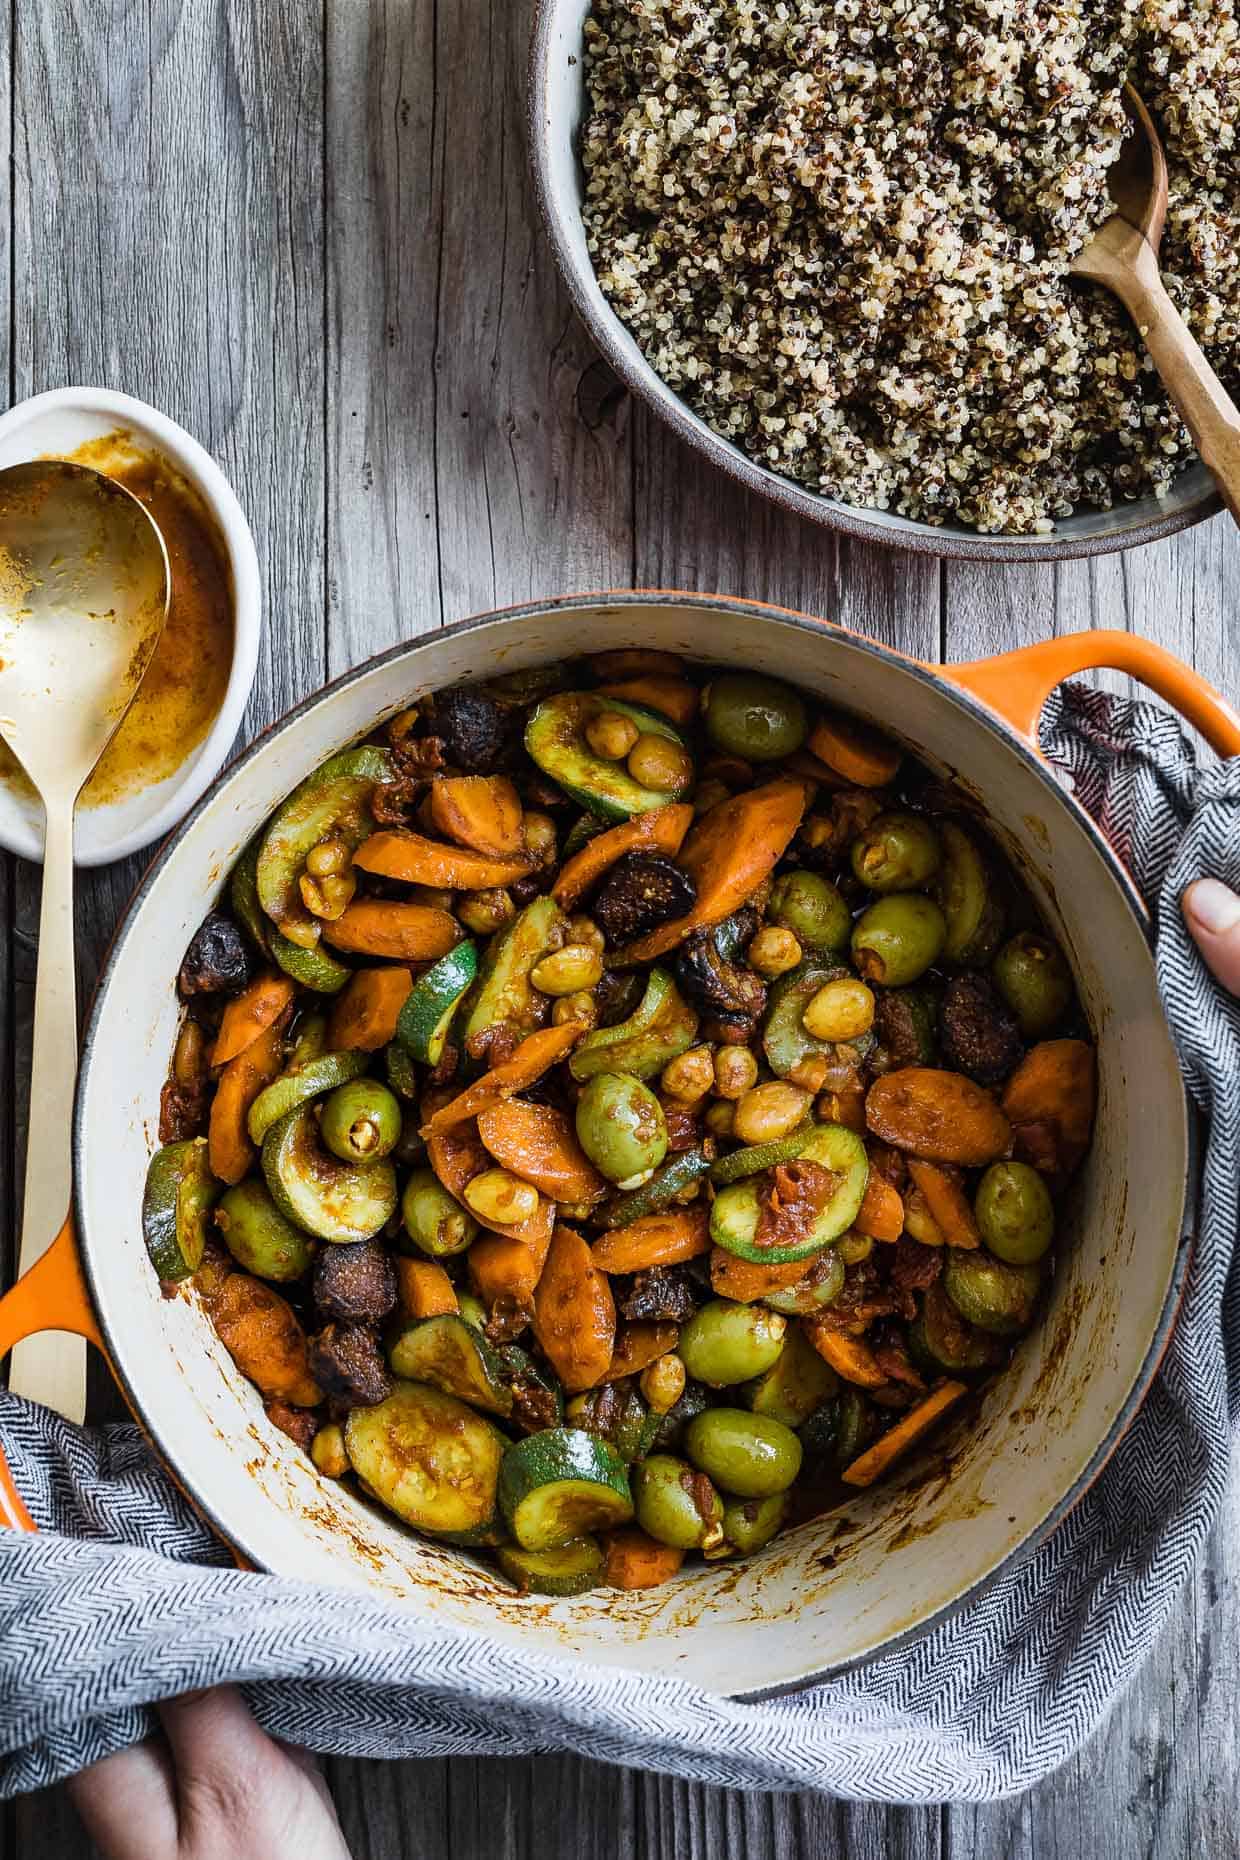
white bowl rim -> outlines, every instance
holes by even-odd
[[[209,452],[186,429],[147,402],[115,390],[76,384],[42,392],[19,402],[0,416],[0,443],[51,412],[74,411],[108,417],[140,429],[198,490],[217,524],[226,547],[233,584],[234,634],[229,677],[222,705],[196,753],[169,778],[169,792],[163,804],[142,823],[76,855],[76,865],[104,866],[160,842],[195,804],[222,769],[235,742],[256,675],[262,624],[262,587],[257,551],[248,519],[225,473]],[[42,840],[19,823],[0,824],[0,846],[33,863],[42,863]],[[106,821],[108,809],[91,810],[98,821]]]

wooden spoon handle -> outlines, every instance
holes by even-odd
[[[1226,391],[1168,295],[1159,274],[1157,258],[1147,241],[1120,219],[1106,223],[1087,250],[1089,262],[1078,269],[1110,288],[1127,307],[1170,395],[1192,437],[1202,461],[1212,473],[1232,517],[1240,524],[1240,411]]]
[[[47,803],[23,1218],[19,1267],[24,1275],[52,1244],[65,1223],[71,1195],[71,1129],[77,1058],[77,1028],[73,906],[73,797],[62,797]],[[86,1347],[81,1338],[52,1330],[29,1338],[15,1346],[10,1365],[10,1388],[79,1422],[85,1413]]]

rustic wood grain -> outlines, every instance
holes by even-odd
[[[726,591],[813,611],[924,657],[960,659],[1100,623],[1139,629],[1183,654],[1230,692],[1240,688],[1234,601],[1240,582],[1240,542],[1222,522],[1137,554],[1056,568],[966,569],[854,544],[767,508],[703,465],[617,387],[570,315],[538,226],[525,169],[520,100],[530,0],[153,0],[142,10],[113,0],[42,0],[38,7],[0,11],[0,147],[12,131],[10,211],[0,217],[0,341],[9,355],[9,264],[13,260],[11,397],[82,378],[151,398],[197,433],[228,470],[255,527],[270,615],[247,732],[367,653],[491,605],[592,586],[639,585]],[[1041,1860],[1048,1854],[1219,1860],[1237,1855],[1240,1500],[1236,1497],[1147,1667],[1088,1750],[1035,1792],[994,1808],[869,1809],[812,1796],[749,1796],[575,1760],[330,1763],[327,1771],[355,1860],[836,1860]],[[15,1109],[0,1131],[0,1267],[10,1247],[33,968],[38,875],[0,860],[0,1099]],[[52,1793],[0,1818],[0,1860],[86,1860],[94,1854],[62,1796]],[[82,980],[87,985],[140,862],[83,879],[79,904]],[[94,1412],[117,1411],[101,1377]]]

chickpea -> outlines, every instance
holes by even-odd
[[[299,889],[303,903],[308,911],[321,920],[334,921],[341,917],[354,896],[357,880],[351,871],[338,875],[334,874],[316,878],[307,871],[299,879]]]
[[[850,978],[840,978],[827,983],[814,994],[802,1015],[802,1025],[816,1039],[839,1042],[857,1039],[873,1026],[876,1005],[874,993],[864,982]]]
[[[693,793],[692,800],[695,816],[703,814],[730,797],[730,792],[724,784],[716,780],[708,780],[699,784]]]
[[[583,944],[602,953],[607,945],[603,930],[588,916],[581,913],[568,917],[566,941],[576,944]]]
[[[873,1250],[874,1244],[873,1238],[850,1229],[835,1243],[835,1249],[845,1266],[859,1263],[869,1257]]]
[[[772,979],[795,968],[802,959],[802,948],[795,935],[785,928],[768,924],[759,930],[751,940],[746,951],[746,959],[750,967],[765,979]]]
[[[745,1093],[736,1104],[733,1135],[745,1143],[763,1143],[775,1141],[791,1133],[804,1119],[812,1094],[777,1079],[755,1087]]]
[[[720,1100],[710,1106],[705,1114],[704,1123],[713,1136],[728,1137],[732,1134],[735,1116],[735,1104],[728,1100]]]
[[[590,993],[583,991],[555,999],[551,1017],[553,1025],[565,1025],[571,1022],[581,1025],[586,1032],[593,1029],[597,1022],[597,1002]]]
[[[688,791],[693,784],[695,772],[692,760],[680,745],[667,738],[651,733],[640,734],[627,757],[627,769],[632,778],[644,787],[658,792],[678,795]]]
[[[832,847],[838,836],[838,830],[829,817],[812,813],[802,821],[798,836],[806,848],[816,851]]]
[[[695,1104],[710,1091],[714,1080],[714,1066],[710,1046],[700,1045],[688,1050],[672,1060],[664,1067],[659,1081],[664,1094],[680,1104]]]
[[[537,811],[526,811],[523,821],[523,837],[526,854],[538,865],[554,864],[557,848],[557,831],[553,819],[547,814]]]
[[[342,1428],[336,1423],[328,1423],[319,1429],[314,1436],[310,1448],[310,1454],[314,1464],[320,1473],[329,1478],[342,1478],[349,1468],[349,1461],[345,1448]]]
[[[464,1200],[473,1213],[485,1222],[496,1222],[504,1226],[518,1225],[533,1218],[537,1211],[539,1202],[538,1190],[503,1168],[492,1168],[483,1171],[468,1182],[463,1191]]]
[[[530,979],[534,987],[542,993],[558,997],[587,991],[596,986],[602,974],[603,967],[601,953],[585,944],[568,942],[558,950],[543,957],[531,970]]]
[[[639,739],[640,731],[631,718],[617,711],[603,710],[586,724],[584,733],[590,748],[599,756],[610,761],[621,761],[627,756]]]
[[[667,1413],[675,1404],[683,1393],[686,1382],[686,1370],[682,1359],[672,1351],[648,1365],[641,1375],[639,1382],[640,1392],[652,1411],[659,1414]]]
[[[747,1046],[724,1044],[717,1048],[714,1059],[714,1091],[717,1096],[728,1099],[739,1099],[757,1083],[758,1069],[756,1059]]]
[[[465,893],[456,903],[456,915],[467,929],[479,935],[488,935],[503,927],[515,917],[516,909],[510,894],[505,888],[492,888],[484,890]]]
[[[343,873],[351,864],[351,855],[345,842],[339,836],[330,836],[312,848],[307,855],[305,863],[307,872],[316,879]]]
[[[826,1084],[830,1065],[823,1055],[812,1055],[800,1061],[790,1069],[786,1075],[789,1083],[815,1094],[821,1091]]]

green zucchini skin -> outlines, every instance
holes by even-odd
[[[401,1011],[397,1025],[397,1040],[414,1059],[433,1066],[441,1059],[456,1011],[477,974],[477,948],[474,942],[467,940],[461,942],[431,966],[414,984]]]
[[[190,1277],[202,1262],[209,1214],[223,1188],[209,1172],[206,1140],[199,1137],[171,1143],[156,1151],[149,1164],[144,1191],[142,1221],[144,1240],[150,1257],[161,1282],[176,1282]]]
[[[398,1380],[390,1396],[375,1406],[350,1410],[343,1427],[345,1448],[352,1468],[367,1491],[404,1522],[430,1533],[480,1543],[493,1538],[497,1483],[505,1442],[493,1423],[450,1394],[424,1384]]]
[[[837,1043],[818,1039],[805,1030],[802,1019],[805,1009],[818,990],[828,982],[851,975],[851,971],[837,963],[811,958],[777,980],[771,987],[763,1032],[763,1049],[768,1063],[777,1077],[785,1077],[798,1065],[811,1057],[832,1055]]]
[[[310,947],[304,947],[292,941],[273,925],[268,931],[268,943],[271,954],[279,966],[295,981],[318,993],[331,994],[339,992],[353,976],[354,970],[326,950],[320,943]]]
[[[321,1054],[298,1068],[290,1068],[258,1094],[250,1108],[247,1121],[251,1141],[260,1146],[272,1126],[295,1109],[362,1075],[367,1068],[368,1054],[348,1051]]]
[[[225,1191],[216,1207],[216,1225],[232,1257],[242,1269],[270,1282],[287,1283],[300,1279],[311,1267],[315,1253],[314,1242],[280,1212],[261,1179],[251,1176]]]
[[[659,1166],[650,1180],[638,1188],[608,1201],[598,1211],[596,1218],[604,1229],[614,1229],[628,1225],[670,1204],[683,1190],[711,1173],[711,1159],[702,1148],[676,1153]]]
[[[762,1247],[754,1243],[760,1216],[759,1191],[762,1177],[748,1176],[727,1186],[718,1193],[711,1208],[710,1229],[713,1242],[744,1259],[775,1264],[805,1259],[829,1244],[850,1227],[860,1207],[870,1170],[863,1142],[856,1133],[840,1125],[828,1124],[817,1126],[800,1152],[801,1159],[815,1161],[843,1177],[832,1198],[819,1214],[811,1232],[801,1244]]]
[[[467,1047],[471,1037],[502,1023],[528,1033],[540,1024],[546,1000],[536,994],[529,980],[531,971],[548,950],[552,933],[564,922],[563,913],[549,894],[534,898],[508,926],[496,933],[488,946],[481,973],[467,1004],[462,1038]]]
[[[697,1035],[699,1020],[696,1010],[684,1001],[669,971],[657,967],[650,970],[645,992],[635,1012],[622,1023],[590,1032],[579,1043],[568,1064],[573,1077],[582,1084],[603,1071],[623,1073],[645,1080],[652,1077],[692,1045]]]
[[[365,745],[334,756],[297,786],[268,825],[258,851],[255,872],[256,897],[266,915],[278,926],[288,922],[310,921],[297,886],[307,853],[329,834],[337,834],[353,851],[375,827],[369,804],[375,785],[392,781],[396,770],[388,751]]]
[[[716,1160],[710,1171],[710,1179],[716,1186],[723,1186],[785,1163],[798,1157],[812,1140],[815,1126],[808,1124],[804,1129],[795,1131],[786,1137],[740,1149]]]
[[[533,761],[575,801],[602,820],[615,823],[669,803],[675,795],[646,788],[629,775],[623,764],[608,761],[591,751],[583,734],[589,721],[607,710],[629,716],[642,732],[683,744],[681,735],[666,716],[642,706],[588,692],[559,693],[538,704],[525,730],[525,746]]]
[[[945,856],[931,891],[943,912],[948,932],[942,953],[944,961],[954,965],[980,967],[990,960],[1002,939],[1003,913],[992,887],[983,856],[973,839],[958,824],[948,821],[939,826]]]
[[[531,1552],[514,1545],[499,1547],[496,1560],[506,1576],[521,1592],[563,1597],[581,1594],[597,1586],[602,1576],[605,1561],[602,1549],[594,1538],[582,1535],[561,1546],[541,1552]]]
[[[402,1379],[427,1383],[469,1403],[472,1407],[507,1418],[513,1407],[512,1392],[504,1380],[501,1360],[479,1331],[456,1315],[441,1315],[404,1323],[390,1333],[387,1352],[392,1371]]]
[[[509,1447],[504,1456],[498,1491],[499,1505],[520,1548],[534,1552],[557,1548],[592,1529],[628,1523],[634,1511],[625,1464],[605,1441],[575,1428],[558,1427],[531,1435]]]
[[[262,1146],[262,1168],[276,1207],[293,1223],[317,1238],[340,1244],[370,1238],[381,1230],[397,1206],[397,1175],[389,1158],[362,1164],[348,1164],[330,1156],[320,1140],[311,1108],[302,1104],[269,1128]]]
[[[271,952],[269,939],[272,926],[259,901],[257,889],[257,864],[265,829],[250,841],[238,859],[229,882],[229,900],[232,912],[262,955],[269,956]]]

